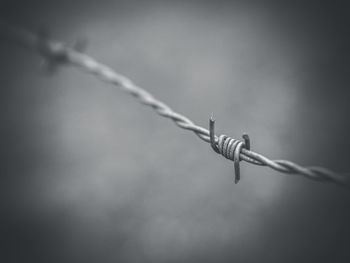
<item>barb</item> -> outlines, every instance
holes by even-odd
[[[225,135],[220,135],[217,143],[215,140],[215,122],[212,115],[209,121],[210,133],[210,140],[211,146],[217,154],[222,154],[226,158],[234,161],[235,177],[235,183],[237,184],[240,179],[240,167],[239,163],[241,160],[240,155],[243,148],[250,150],[250,138],[246,133],[242,136],[245,142],[240,141],[229,137]]]
[[[285,160],[272,160],[260,154],[250,150],[250,140],[248,135],[243,135],[244,142],[230,138],[225,135],[215,136],[214,125],[215,121],[211,117],[209,121],[210,131],[196,124],[188,118],[177,112],[145,90],[139,87],[126,77],[117,73],[111,68],[99,62],[82,52],[82,50],[79,45],[72,48],[59,42],[52,41],[45,36],[37,34],[2,23],[0,23],[0,27],[5,37],[36,51],[46,59],[55,65],[71,65],[79,68],[86,72],[94,75],[104,81],[120,88],[138,99],[140,103],[153,108],[159,115],[172,120],[178,127],[194,132],[201,139],[206,142],[211,144],[211,146],[216,153],[221,154],[226,158],[234,161],[236,184],[240,179],[240,174],[239,161],[244,161],[255,165],[266,166],[283,173],[300,175],[315,181],[327,182],[349,186],[349,178],[321,167],[304,167],[293,162]]]

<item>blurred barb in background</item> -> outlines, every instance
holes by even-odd
[[[350,222],[350,192],[332,185],[316,183],[296,176],[286,176],[266,168],[242,164],[242,181],[236,186],[233,181],[233,165],[214,153],[209,146],[192,134],[177,128],[172,122],[161,118],[126,94],[75,69],[64,67],[49,78],[42,73],[39,56],[2,39],[0,47],[1,174],[0,257],[3,262],[298,262],[349,262]],[[1,1],[1,20],[34,30],[44,26],[50,30],[53,38],[72,44],[81,37],[89,39],[88,53],[127,76],[178,111],[205,126],[212,111],[216,115],[218,132],[237,138],[245,131],[252,137],[252,149],[271,157],[286,158],[305,165],[319,164],[340,171],[349,171],[350,144],[347,139],[350,129],[348,114],[349,110],[349,6],[341,2],[324,3],[255,1],[206,1]]]

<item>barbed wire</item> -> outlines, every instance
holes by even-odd
[[[77,45],[70,47],[60,42],[53,41],[43,32],[35,33],[1,22],[0,21],[1,30],[5,38],[14,40],[15,42],[38,52],[43,56],[49,68],[54,69],[58,66],[63,65],[70,65],[75,66],[93,75],[106,82],[117,86],[138,99],[140,103],[153,108],[159,115],[172,120],[178,127],[194,132],[201,139],[210,144],[215,152],[222,155],[226,158],[234,161],[236,184],[240,179],[240,173],[239,164],[242,160],[255,165],[266,166],[283,173],[300,175],[312,180],[317,181],[334,183],[339,185],[350,186],[349,181],[349,177],[344,174],[339,174],[322,167],[304,167],[293,162],[285,160],[272,160],[260,154],[250,150],[250,140],[247,134],[243,135],[244,142],[239,140],[233,139],[225,135],[216,136],[214,126],[215,122],[212,116],[209,121],[209,130],[198,125],[185,116],[175,111],[161,101],[155,98],[152,94],[138,86],[126,77],[116,72],[111,68],[99,62],[81,51],[83,51],[82,45]]]

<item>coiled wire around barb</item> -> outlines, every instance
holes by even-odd
[[[209,121],[210,142],[212,147],[214,151],[222,155],[226,158],[234,161],[235,177],[235,183],[237,184],[240,179],[240,168],[239,163],[241,159],[240,155],[243,148],[250,150],[250,137],[246,134],[243,135],[244,142],[236,139],[231,138],[225,135],[219,135],[217,142],[215,139],[215,121],[212,116]]]
[[[184,115],[176,112],[163,102],[157,99],[147,91],[139,87],[126,77],[116,72],[111,68],[97,61],[83,52],[78,48],[74,47],[72,48],[59,42],[54,42],[42,34],[35,34],[29,31],[4,23],[0,21],[1,36],[3,36],[29,48],[36,51],[52,64],[71,65],[75,66],[90,74],[94,75],[104,81],[118,87],[139,99],[140,103],[153,108],[161,116],[171,119],[180,128],[192,131],[201,139],[206,142],[210,143],[214,151],[229,159],[234,161],[235,171],[235,182],[237,183],[240,178],[240,173],[239,162],[244,161],[256,165],[267,166],[277,171],[288,174],[298,174],[315,181],[330,182],[340,185],[344,185],[349,186],[349,177],[342,175],[321,167],[304,167],[290,161],[284,160],[272,160],[260,154],[254,152],[250,150],[250,143],[248,135],[243,135],[244,142],[230,138],[224,135],[216,136],[214,129],[214,121],[210,118],[210,131],[196,124]]]

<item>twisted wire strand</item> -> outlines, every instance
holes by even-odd
[[[211,135],[208,129],[195,124],[192,120],[177,112],[161,101],[155,98],[152,94],[133,83],[130,79],[116,72],[111,68],[101,63],[79,50],[69,47],[62,43],[53,41],[42,35],[38,34],[0,22],[1,31],[3,32],[2,36],[28,48],[33,49],[40,53],[49,63],[59,65],[73,65],[89,73],[106,82],[117,86],[138,99],[140,103],[153,108],[159,115],[172,120],[179,127],[193,132],[201,139],[207,143],[211,143]],[[214,132],[213,136],[212,147],[218,153],[235,162],[236,182],[239,180],[239,162],[244,161],[255,165],[266,166],[283,173],[300,175],[312,180],[317,181],[333,183],[349,187],[349,177],[344,174],[339,174],[322,167],[304,167],[293,162],[285,160],[272,160],[258,153],[251,151],[247,145],[241,141],[229,137],[225,135],[216,136]]]

